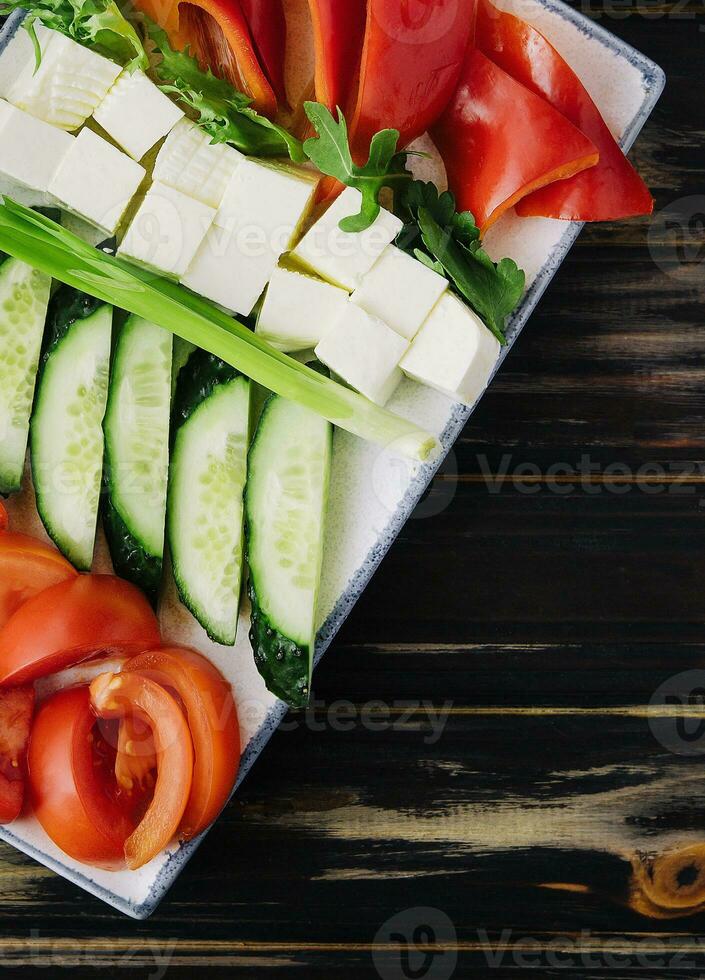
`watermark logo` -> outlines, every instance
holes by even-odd
[[[705,669],[692,669],[677,674],[669,678],[660,685],[654,693],[650,702],[651,708],[656,710],[649,717],[649,727],[656,740],[665,748],[674,754],[684,756],[696,756],[705,754]],[[662,714],[658,709],[663,709]]]
[[[374,965],[381,980],[449,980],[455,973],[458,955],[456,946],[457,936],[454,924],[444,911],[432,907],[415,907],[398,912],[384,923],[375,935],[373,955]]]
[[[653,215],[648,234],[648,247],[653,261],[663,272],[676,279],[692,278],[692,265],[705,263],[705,195],[692,195],[675,200]]]

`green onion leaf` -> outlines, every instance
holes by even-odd
[[[437,440],[429,433],[273,348],[236,319],[232,318],[207,301],[190,293],[182,287],[143,269],[95,249],[50,219],[4,197],[0,209],[0,249],[53,277],[113,305],[150,320],[189,342],[210,352],[269,390],[300,403],[353,434],[419,460],[426,460],[437,448]]]

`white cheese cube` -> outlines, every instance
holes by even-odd
[[[256,326],[256,333],[280,349],[286,351],[299,351],[314,347],[347,309],[348,295],[346,291],[308,275],[278,267],[270,279]]]
[[[121,71],[120,66],[60,33],[35,24],[36,33],[42,54],[40,65],[36,68],[34,50],[26,30],[22,26],[0,59],[0,89],[9,102],[50,124],[69,131],[78,129],[101,102]],[[14,67],[21,54],[26,57],[14,80],[6,80],[2,62],[9,55],[7,74]]]
[[[184,115],[183,111],[142,72],[138,70],[131,73],[123,71],[94,113],[94,119],[113,140],[137,162],[161,139],[168,134]]]
[[[141,184],[146,172],[140,165],[98,135],[84,128],[72,142],[68,151],[64,156],[50,184],[49,190],[58,200],[63,207],[110,234],[114,233],[131,199]]]
[[[399,334],[409,340],[413,338],[437,302],[448,287],[448,280],[394,245],[388,245],[370,271],[363,277],[361,285],[352,295],[351,300],[371,314],[383,320]]]
[[[39,193],[47,193],[57,169],[75,142],[74,137],[4,102],[0,102],[0,172],[5,177]]]
[[[0,55],[0,98],[7,99],[8,94],[22,72],[26,71],[28,64],[35,65],[35,52],[30,36],[26,29],[20,24]],[[34,24],[38,37],[47,30],[39,24]]]
[[[486,387],[500,352],[500,345],[495,337],[479,318],[461,299],[448,292],[439,301],[420,330],[401,362],[401,368],[408,377],[445,393],[453,399],[472,406]]]
[[[288,247],[311,202],[316,184],[314,180],[290,168],[278,167],[244,160],[235,173],[229,185],[221,208],[216,215],[214,225],[181,283],[235,313],[249,315],[274,271],[281,255]]]
[[[348,301],[346,309],[316,347],[314,352],[318,358],[349,385],[379,405],[384,405],[391,396],[402,378],[398,364],[408,347],[408,342],[379,319],[372,316]]]
[[[402,221],[383,208],[373,224],[363,232],[355,233],[344,232],[338,226],[342,218],[359,213],[361,202],[361,193],[353,188],[346,188],[305,235],[292,254],[302,263],[323,278],[351,291],[360,286],[363,277],[373,266],[383,251],[392,241],[402,228]]]
[[[155,182],[150,188],[135,215],[118,250],[118,255],[132,259],[160,273],[177,278],[184,274],[205,238],[212,223],[215,213],[213,209],[164,184]]]
[[[209,135],[192,121],[185,118],[177,123],[167,137],[156,158],[154,169],[154,179],[175,189],[209,206],[217,209],[220,205],[227,187],[235,172],[245,158],[238,150],[223,143],[212,143]]]

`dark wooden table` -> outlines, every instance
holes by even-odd
[[[692,977],[705,965],[700,935],[705,929],[705,662],[705,23],[702,1],[583,0],[585,11],[660,63],[669,75],[667,88],[633,155],[656,196],[656,218],[584,231],[415,518],[409,522],[316,675],[314,712],[276,736],[240,792],[154,917],[143,923],[130,921],[5,845],[0,847],[0,967],[5,975],[203,978],[397,978],[504,977],[534,966],[540,975]]]

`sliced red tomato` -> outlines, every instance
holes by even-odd
[[[9,519],[7,511],[5,505],[0,500],[0,531],[6,531],[9,526]]]
[[[125,715],[120,722],[115,767],[115,776],[118,783],[129,794],[144,793],[153,789],[157,760],[152,730],[144,719],[136,715]]]
[[[286,103],[285,78],[284,69],[285,65],[286,25],[282,0],[241,0],[242,11],[248,26],[259,62],[273,88],[276,95],[282,104]]]
[[[194,755],[190,732],[181,707],[170,693],[154,681],[137,673],[128,672],[119,674],[106,673],[95,679],[90,686],[92,704],[99,717],[119,719],[127,715],[138,715],[146,721],[152,731],[157,762],[157,776],[152,799],[141,821],[125,842],[125,857],[128,868],[137,869],[157,855],[171,840],[177,831],[189,800],[192,781]]]
[[[360,69],[359,86],[350,121],[351,143],[358,162],[366,160],[372,136],[381,129],[391,127],[400,131],[400,149],[426,131],[437,119],[453,95],[459,79],[472,28],[474,0],[368,0],[366,26]],[[339,5],[334,5],[337,18]]]
[[[23,684],[80,662],[98,654],[134,654],[160,645],[159,625],[153,611],[140,591],[130,583],[111,575],[79,575],[54,585],[25,602],[11,617],[0,631],[0,686]]]
[[[554,181],[566,178],[597,163],[598,153],[592,142],[548,103],[520,84],[476,49],[471,49],[466,57],[460,83],[451,102],[431,132],[445,164],[450,188],[455,194],[459,209],[471,211],[483,232],[508,209],[529,193]]]
[[[211,824],[226,803],[232,791],[239,767],[240,745],[238,717],[230,686],[211,662],[196,651],[184,648],[165,648],[137,656],[126,663],[124,670],[139,673],[174,691],[183,705],[193,740],[194,764],[192,789],[180,828],[181,836],[185,839],[195,836]]]
[[[337,106],[346,109],[359,68],[365,32],[367,5],[366,0],[345,0],[344,4],[336,0],[308,0],[312,21],[315,58],[315,99],[324,104],[334,113]]]
[[[45,831],[58,847],[74,859],[96,866],[114,868],[124,863],[124,846],[135,825],[130,815],[127,801],[121,795],[113,777],[114,751],[101,734],[91,705],[88,686],[83,686],[60,691],[41,704],[33,724],[28,753],[29,783],[34,814]]]
[[[34,705],[34,689],[30,686],[0,691],[0,824],[10,823],[21,813],[24,798],[25,776],[25,759]]]
[[[38,593],[58,583],[77,576],[76,570],[56,549],[30,536],[16,532],[7,532],[0,535],[0,627],[4,625],[15,611],[25,602]]]
[[[479,0],[476,43],[481,50],[506,72],[523,85],[546,100],[592,141],[599,153],[599,164],[567,179],[542,188],[527,196],[517,206],[517,213],[583,221],[611,220],[651,213],[654,202],[646,186],[624,155],[578,76],[544,36],[532,26],[509,13],[497,9],[487,0]],[[521,144],[517,144],[517,152],[521,152]]]

